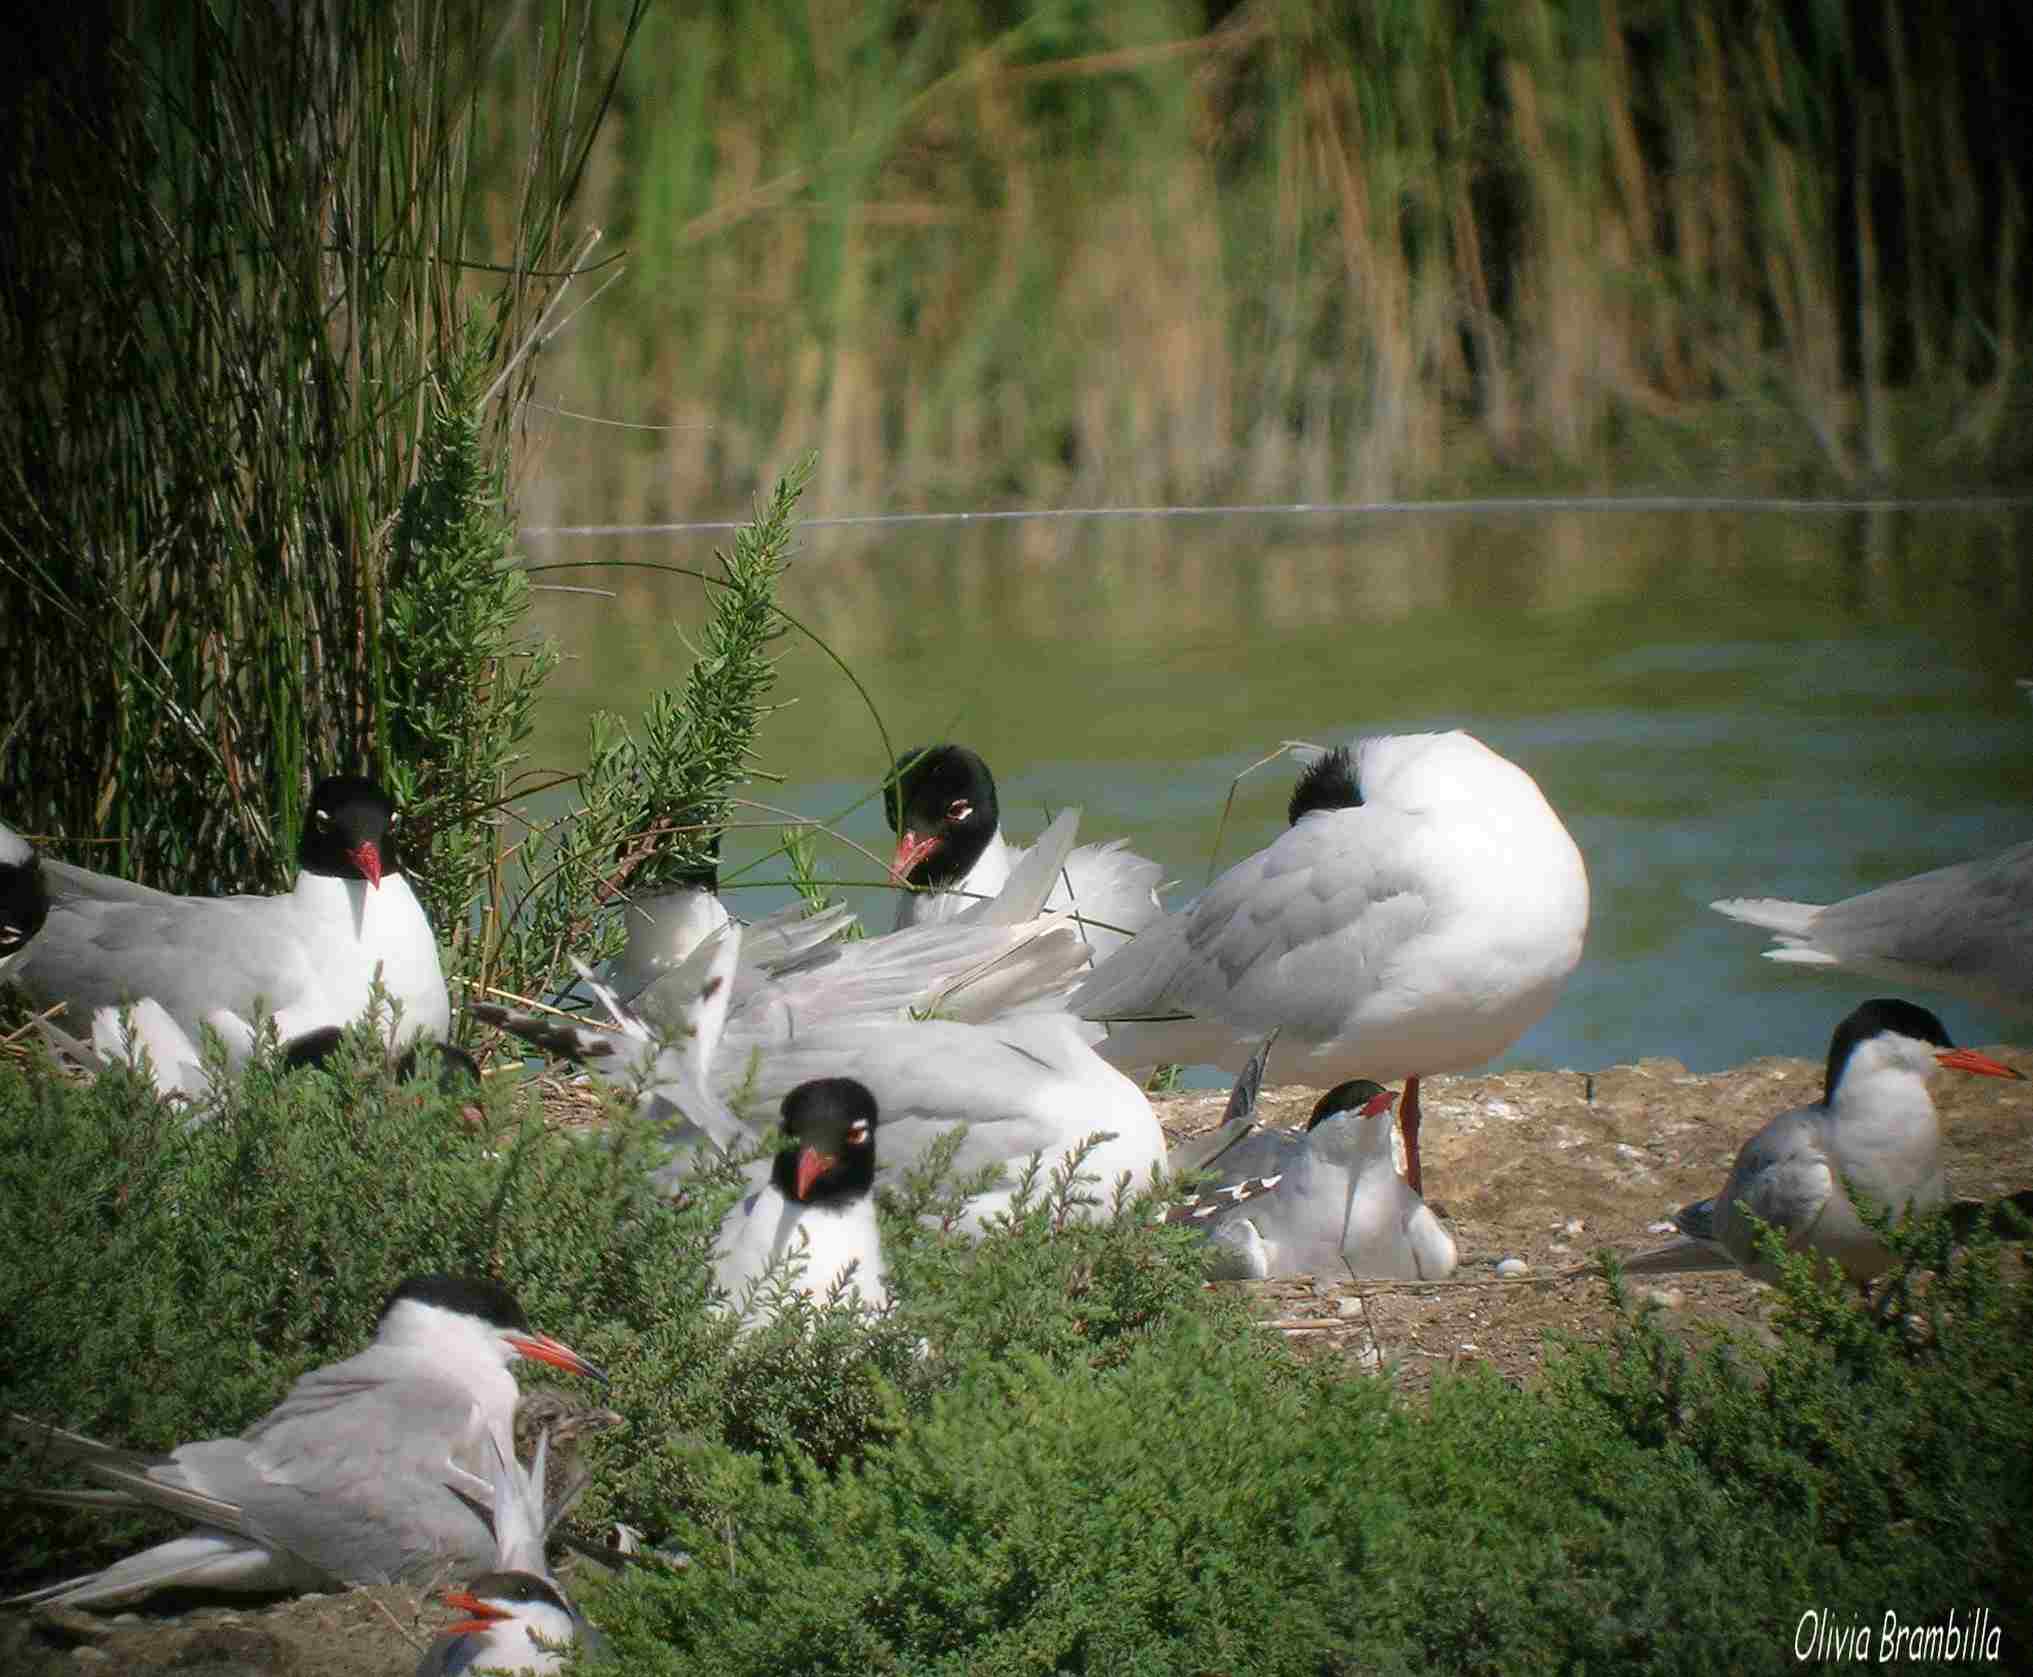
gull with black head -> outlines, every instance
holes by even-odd
[[[285,1042],[325,1027],[343,1026],[366,1012],[377,975],[390,999],[402,1007],[399,1041],[446,1036],[450,1021],[449,999],[432,928],[399,866],[394,803],[374,781],[354,776],[331,776],[315,785],[300,842],[295,887],[281,896],[181,897],[50,859],[43,863],[51,898],[47,921],[14,975],[42,1004],[63,1002],[73,1018],[88,1019],[99,1010],[150,998],[194,1042],[207,1022],[230,1040],[251,1033],[250,1024],[262,1011],[274,1016],[276,1035]]]
[[[1265,1034],[1275,1030],[1295,1080],[1320,1089],[1361,1077],[1406,1081],[1401,1119],[1411,1188],[1420,1189],[1418,1080],[1431,1073],[1472,1068],[1502,1053],[1550,1010],[1580,958],[1590,905],[1586,871],[1574,841],[1529,774],[1464,732],[1373,737],[1323,754],[1302,773],[1289,803],[1287,829],[1263,849],[1232,866],[1191,904],[1158,920],[1095,968],[1067,1005],[1083,1018],[1110,1026],[1099,1052],[1114,1065],[1139,1072],[1164,1062],[1241,1069]]]
[[[899,897],[895,925],[899,928],[945,922],[998,893],[1029,851],[1009,844],[1002,833],[996,781],[985,759],[965,746],[942,743],[915,748],[900,755],[884,792],[886,814],[897,841],[890,869],[892,882],[911,888]],[[1074,913],[1095,961],[1107,956],[1158,915],[1161,866],[1128,850],[1126,840],[1075,847],[1065,857],[1043,911]]]

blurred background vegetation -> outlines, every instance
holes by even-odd
[[[558,421],[575,505],[625,519],[681,517],[734,504],[805,447],[820,451],[820,510],[1389,497],[1465,488],[1703,486],[1789,490],[1995,482],[2026,464],[2027,180],[2033,113],[2012,86],[2033,29],[2022,7],[1977,3],[1946,28],[1924,9],[1820,0],[1544,0],[1518,5],[1329,4],[1308,0],[821,4],[663,8],[646,20],[590,166],[586,212],[631,252],[630,273],[599,327],[562,343],[564,408],[668,429],[650,434]]]

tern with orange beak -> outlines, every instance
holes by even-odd
[[[550,1532],[585,1482],[583,1478],[558,1506],[546,1513],[545,1488],[550,1433],[538,1437],[531,1465],[526,1471],[496,1442],[491,1520],[497,1543],[493,1568],[443,1595],[444,1603],[465,1616],[444,1629],[420,1659],[416,1677],[461,1677],[468,1672],[517,1671],[545,1677],[562,1669],[571,1646],[581,1642],[597,1648],[602,1639],[577,1610],[550,1569],[545,1545]]]
[[[335,775],[315,785],[302,830],[294,889],[278,896],[180,897],[44,857],[41,868],[51,901],[40,935],[26,949],[12,974],[40,1004],[64,1003],[72,1030],[83,1030],[98,1010],[151,998],[194,1042],[207,1022],[227,1037],[265,1011],[285,1042],[323,1028],[346,1025],[366,1011],[377,971],[391,1000],[402,1006],[398,1045],[420,1036],[441,1041],[450,1029],[449,999],[432,927],[400,869],[394,834],[398,815],[388,795],[370,779]]]
[[[1256,1097],[1271,1044],[1266,1042],[1238,1082],[1223,1129],[1196,1151],[1178,1157],[1181,1168],[1254,1175],[1273,1184],[1269,1191],[1223,1203],[1195,1220],[1217,1247],[1209,1273],[1218,1280],[1298,1276],[1444,1280],[1458,1268],[1457,1246],[1445,1226],[1396,1170],[1392,1131],[1397,1093],[1369,1080],[1350,1080],[1319,1099],[1302,1133],[1262,1128],[1256,1121]]]
[[[721,1253],[715,1263],[715,1281],[744,1320],[754,1320],[771,1270],[777,1270],[791,1289],[824,1301],[837,1285],[861,1302],[880,1309],[888,1299],[874,1200],[878,1106],[868,1089],[850,1077],[828,1077],[801,1083],[784,1096],[781,1107],[783,1146],[774,1159],[769,1182],[734,1206],[722,1228]]]
[[[1890,1265],[1891,1254],[1858,1213],[1852,1191],[1897,1217],[1908,1212],[1923,1216],[1943,1206],[1948,1190],[1939,1155],[1940,1128],[1928,1087],[1938,1068],[2015,1080],[2023,1074],[1986,1055],[1954,1046],[1940,1020],[1928,1010],[1900,999],[1879,999],[1862,1004],[1837,1025],[1830,1044],[1823,1099],[1774,1118],[1742,1145],[1721,1193],[1683,1208],[1676,1217],[1683,1239],[1625,1261],[1626,1273],[1663,1273],[1736,1267],[1759,1281],[1776,1281],[1777,1271],[1757,1255],[1753,1218],[1777,1230],[1790,1250],[1815,1256],[1824,1272],[1837,1269],[1864,1288]]]
[[[427,1274],[402,1283],[382,1309],[373,1343],[352,1358],[305,1373],[275,1409],[240,1435],[184,1444],[163,1457],[122,1450],[16,1415],[6,1425],[15,1437],[77,1467],[104,1489],[23,1493],[45,1502],[117,1509],[156,1508],[196,1522],[189,1532],[90,1575],[17,1597],[16,1601],[107,1609],[167,1588],[253,1593],[317,1590],[426,1577],[450,1564],[476,1570],[495,1564],[496,1536],[463,1495],[487,1504],[495,1450],[511,1452],[517,1387],[509,1366],[522,1357],[599,1380],[605,1375],[568,1346],[532,1329],[512,1292],[490,1280]]]

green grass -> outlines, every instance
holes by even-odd
[[[1404,1671],[1765,1670],[1787,1663],[1801,1613],[1920,1624],[1988,1607],[2011,1649],[2032,1633],[2033,1295],[2023,1248],[1986,1235],[1953,1255],[1939,1226],[1893,1237],[1931,1281],[1908,1299],[1925,1332],[1876,1321],[1798,1271],[1784,1285],[1779,1344],[1686,1351],[1647,1314],[1627,1315],[1605,1347],[1559,1354],[1532,1391],[1484,1375],[1446,1379],[1418,1403],[1396,1398],[1388,1382],[1298,1362],[1228,1296],[1202,1292],[1192,1239],[1131,1205],[1091,1226],[1065,1223],[1066,1185],[1041,1184],[1011,1226],[974,1245],[939,1232],[950,1189],[934,1166],[910,1182],[884,1219],[898,1308],[886,1318],[799,1305],[745,1340],[705,1308],[707,1248],[726,1186],[681,1209],[649,1197],[641,1175],[650,1143],[627,1121],[577,1137],[548,1132],[497,1087],[476,1129],[442,1096],[389,1084],[370,1036],[336,1070],[285,1077],[265,1063],[187,1122],[121,1073],[83,1091],[34,1068],[0,1067],[0,1314],[10,1325],[0,1402],[143,1448],[240,1427],[274,1403],[295,1372],[358,1347],[386,1288],[419,1268],[486,1269],[516,1286],[535,1322],[608,1366],[626,1429],[594,1441],[588,1519],[622,1518],[694,1556],[688,1571],[587,1583],[587,1600],[628,1672]],[[12,1524],[0,1589],[107,1558],[161,1528],[37,1512]],[[37,1471],[10,1453],[0,1483]]]

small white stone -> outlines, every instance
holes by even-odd
[[[1648,1288],[1642,1296],[1642,1302],[1667,1310],[1678,1310],[1685,1302],[1685,1294],[1679,1288]]]
[[[110,1663],[111,1656],[106,1650],[84,1644],[73,1650],[72,1657],[73,1662],[85,1666],[96,1666]]]
[[[1457,1355],[1480,1355],[1480,1347],[1471,1341],[1462,1341],[1458,1348]]]
[[[1647,1232],[1653,1234],[1670,1234],[1678,1232],[1678,1225],[1670,1220],[1659,1220],[1647,1225]]]
[[[1572,1251],[1572,1246],[1566,1241],[1557,1241],[1549,1244],[1548,1250],[1555,1254],[1566,1254]]]
[[[1530,1266],[1522,1259],[1514,1256],[1503,1259],[1496,1265],[1495,1274],[1500,1278],[1515,1278],[1528,1274]]]
[[[1578,1237],[1584,1232],[1585,1226],[1584,1221],[1578,1217],[1570,1217],[1562,1224],[1560,1232],[1570,1240]]]
[[[1344,1296],[1337,1301],[1336,1315],[1343,1319],[1360,1318],[1364,1315],[1363,1302],[1358,1296]]]

